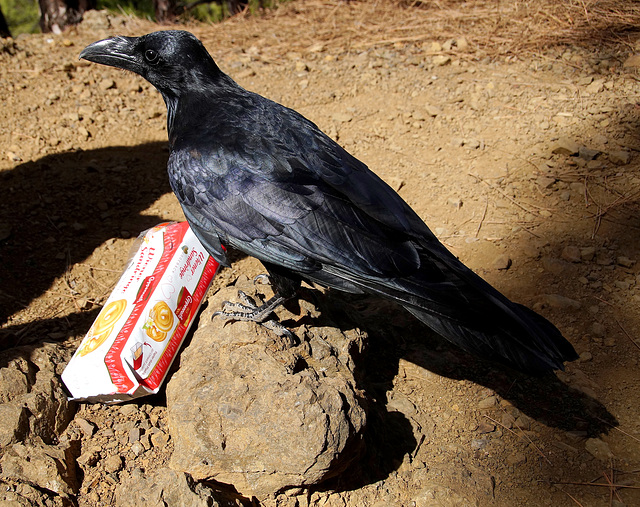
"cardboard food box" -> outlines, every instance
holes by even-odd
[[[108,403],[125,401],[145,395],[157,393],[219,267],[218,263],[207,253],[186,222],[157,225],[145,233],[138,248],[100,313],[62,374],[62,379],[73,400],[99,401]]]

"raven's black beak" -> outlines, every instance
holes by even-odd
[[[91,44],[82,50],[79,56],[80,59],[85,59],[89,61],[132,71],[140,74],[142,69],[141,64],[135,50],[137,38],[131,37],[118,36],[111,38],[102,40]]]

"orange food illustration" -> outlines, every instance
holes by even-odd
[[[162,342],[167,337],[167,333],[159,329],[150,318],[143,327],[145,329],[147,336],[158,342]]]
[[[156,303],[150,312],[150,317],[152,318],[155,325],[160,331],[166,332],[170,331],[173,326],[174,320],[173,313],[167,303],[163,301],[159,301],[161,302]]]
[[[126,307],[126,300],[123,299],[112,302],[105,306],[92,326],[87,336],[90,339],[82,346],[78,352],[81,357],[97,349],[108,337],[113,329],[115,324],[123,314]]]

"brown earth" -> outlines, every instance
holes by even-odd
[[[220,66],[242,85],[302,112],[390,183],[458,257],[508,296],[539,311],[557,325],[580,353],[580,359],[551,379],[529,379],[468,357],[388,307],[358,324],[369,333],[364,385],[371,403],[366,456],[342,476],[310,492],[295,490],[262,500],[264,505],[640,505],[640,471],[640,350],[639,205],[640,185],[638,75],[640,46],[630,42],[611,45],[597,39],[516,52],[483,38],[468,16],[452,28],[430,11],[369,3],[293,2],[262,17],[233,19],[219,25],[187,27],[202,39]],[[166,180],[166,115],[161,96],[139,77],[76,59],[84,45],[112,34],[136,35],[157,29],[152,23],[94,13],[79,28],[62,35],[32,35],[3,43],[0,53],[3,121],[0,125],[0,300],[1,306],[0,419],[16,417],[16,431],[0,434],[3,499],[18,505],[128,505],[115,491],[133,478],[149,477],[167,465],[173,447],[163,394],[120,406],[74,404],[55,413],[39,408],[34,392],[63,405],[58,377],[118,278],[135,235],[160,221],[184,219]],[[257,261],[242,256],[215,278],[212,291],[262,271]],[[45,482],[51,460],[68,465],[54,473],[62,483]],[[20,460],[26,452],[34,468],[30,472]],[[508,26],[510,10],[500,20]]]

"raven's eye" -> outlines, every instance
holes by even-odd
[[[153,64],[157,63],[159,59],[159,55],[158,54],[155,50],[151,49],[147,49],[144,54],[145,59],[148,63]]]

